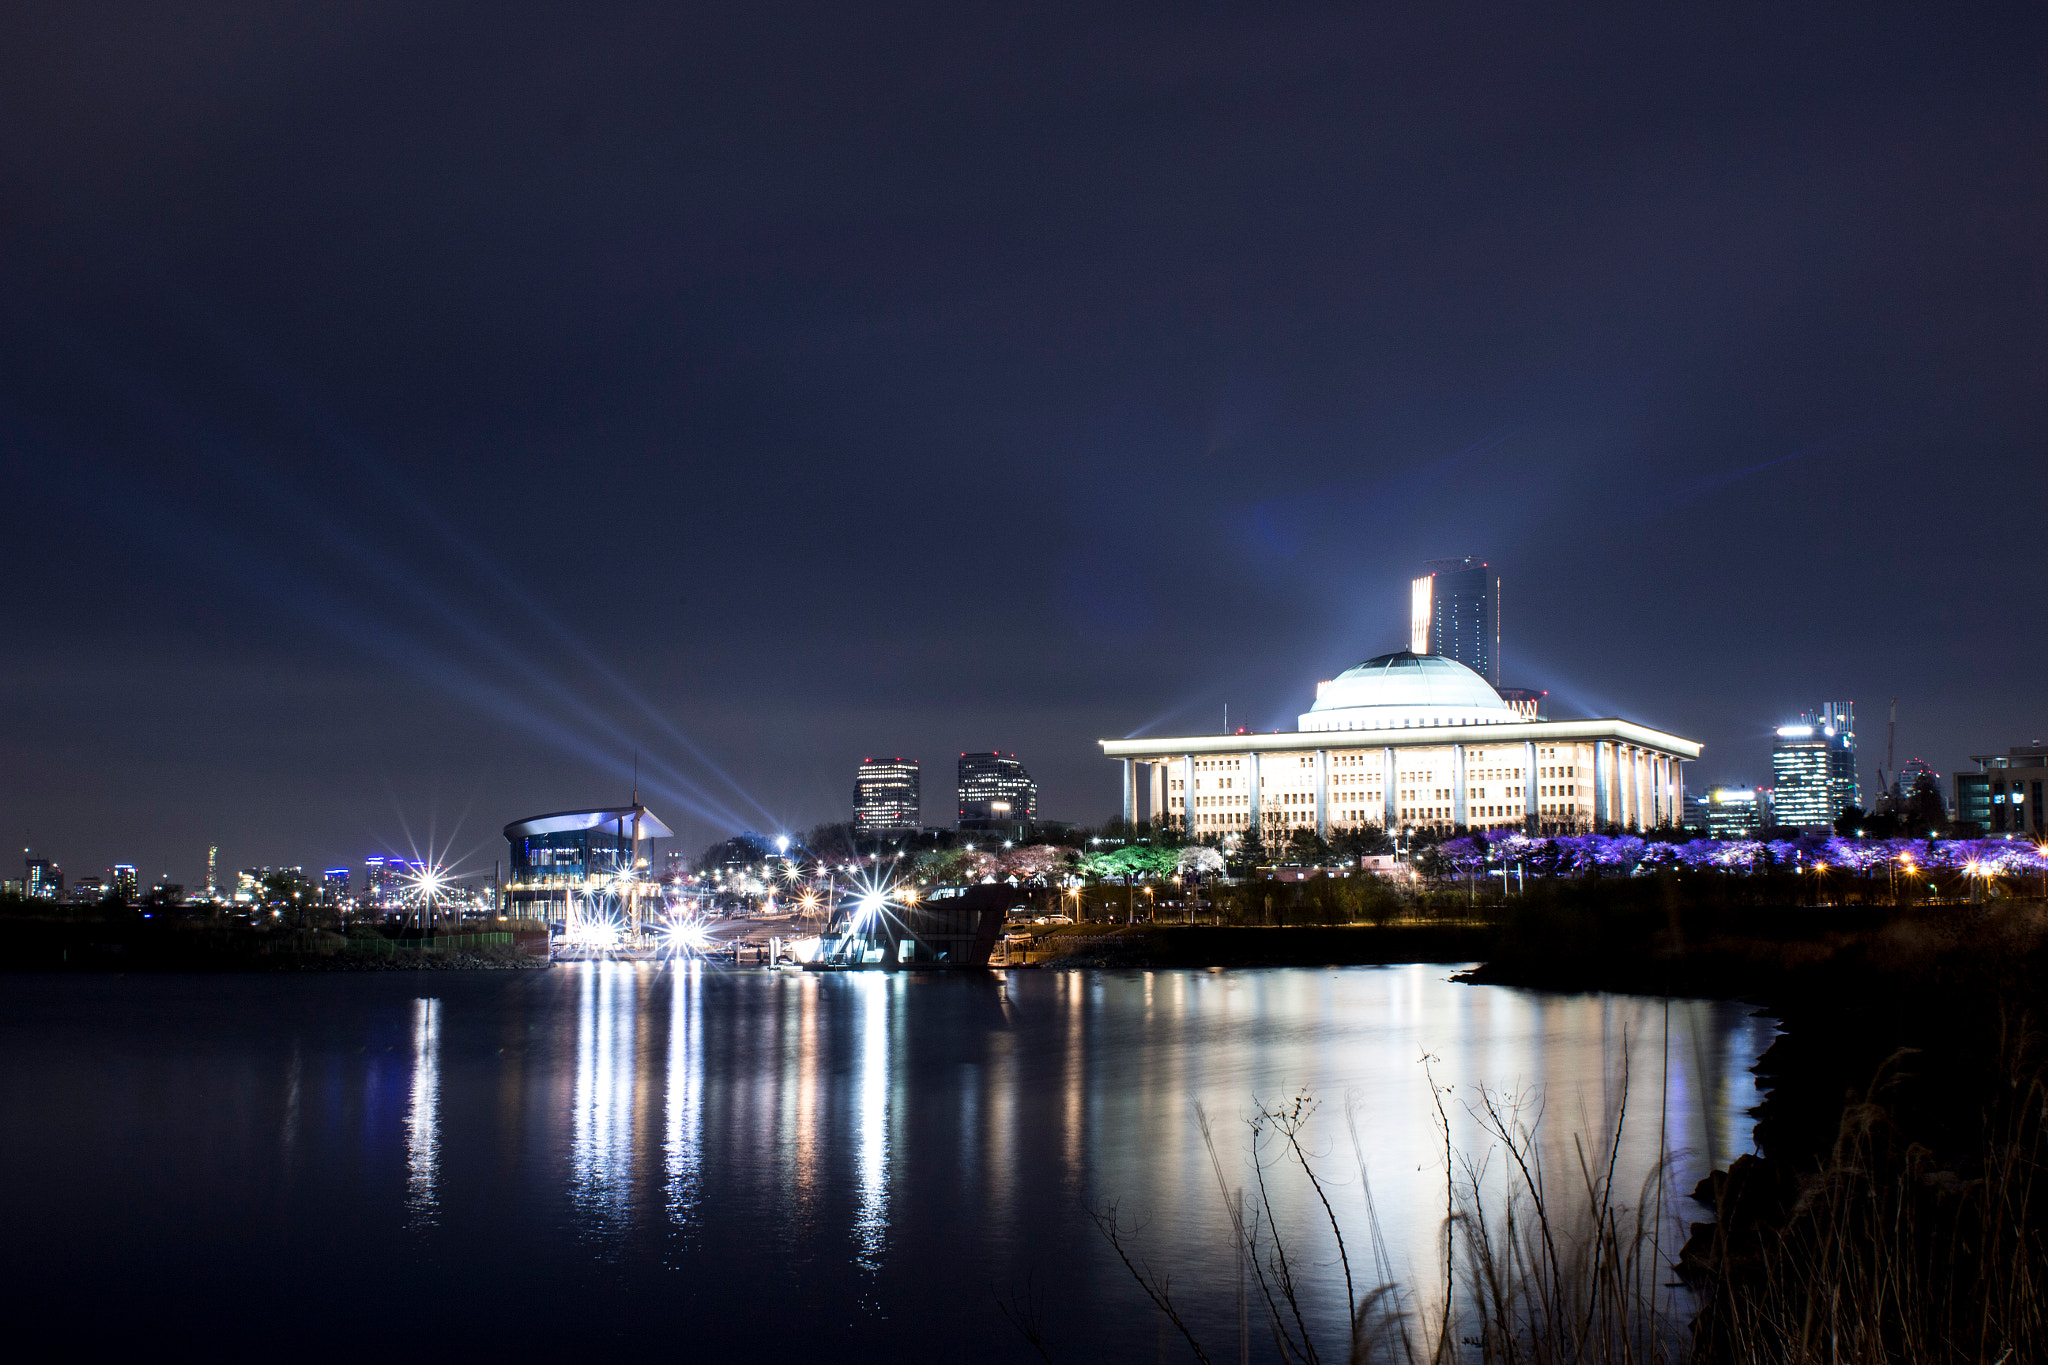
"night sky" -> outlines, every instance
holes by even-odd
[[[1015,751],[1040,780],[1044,815],[1093,823],[1116,812],[1117,780],[1098,737],[1293,724],[1321,678],[1404,643],[1408,580],[1424,557],[1483,555],[1504,574],[1504,682],[1550,689],[1557,714],[1624,715],[1706,743],[1687,783],[1767,780],[1770,730],[1823,699],[1857,702],[1867,784],[1897,696],[1899,749],[1940,769],[2044,735],[2041,514],[2048,458],[2048,18],[2042,10],[1429,6],[1425,17],[1342,6],[722,6],[142,5],[7,5],[0,21],[0,477],[6,509],[0,820],[75,877],[123,860],[195,884],[210,842],[225,866],[359,863],[365,854],[444,844],[487,871],[508,819],[628,798],[638,748],[644,796],[693,849],[725,833],[846,819],[861,756],[923,759],[926,819],[947,822],[960,750]]]

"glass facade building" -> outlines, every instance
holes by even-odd
[[[886,760],[864,759],[857,774],[854,792],[854,814],[856,827],[862,834],[917,829],[921,824],[921,797],[920,766],[917,760]]]
[[[559,922],[566,918],[570,899],[598,891],[607,881],[633,868],[638,841],[672,837],[670,829],[642,806],[556,813],[514,822],[503,829],[510,853],[509,877],[503,890],[504,914]]]
[[[1037,793],[1036,784],[1016,757],[992,753],[962,753],[958,763],[958,823],[961,828],[1020,825],[1037,819]]]
[[[1772,757],[1775,819],[1777,824],[1806,827],[1831,826],[1845,809],[1861,806],[1855,772],[1855,745],[1853,703],[1829,701],[1815,711],[1803,712],[1796,722],[1779,727]]]
[[[1500,686],[1499,656],[1501,629],[1499,575],[1483,561],[1469,557],[1425,561],[1426,574],[1411,581],[1411,654],[1441,655],[1466,666],[1495,688]]]

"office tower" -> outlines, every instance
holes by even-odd
[[[1426,574],[1411,581],[1411,653],[1442,655],[1463,664],[1496,688],[1500,687],[1499,658],[1501,628],[1499,576],[1483,560],[1469,557],[1425,561]]]
[[[1716,787],[1707,792],[1703,810],[1706,835],[1714,839],[1739,839],[1752,837],[1773,823],[1771,796],[1760,789]]]
[[[1855,756],[1852,702],[1828,702],[1815,711],[1803,712],[1795,723],[1779,726],[1772,758],[1775,814],[1781,824],[1808,827],[1829,826],[1847,808],[1860,806],[1854,770]]]
[[[854,792],[854,816],[857,829],[864,834],[915,829],[921,825],[921,793],[920,766],[917,761],[898,759],[890,761],[863,759],[857,774]]]
[[[1037,786],[1016,757],[992,753],[962,753],[958,763],[958,820],[961,828],[1020,825],[1037,818]]]
[[[111,869],[110,880],[114,891],[122,902],[133,905],[139,902],[139,886],[136,868],[132,865],[117,864]]]
[[[29,858],[26,863],[24,894],[31,899],[61,900],[64,884],[63,874],[58,864],[50,860]]]
[[[350,868],[344,867],[323,870],[320,898],[322,904],[332,906],[344,906],[349,900]]]
[[[209,846],[206,865],[205,897],[209,901],[218,900],[218,891],[216,874],[218,846]]]

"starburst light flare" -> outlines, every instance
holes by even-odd
[[[706,956],[710,951],[713,941],[706,924],[695,916],[681,913],[672,913],[665,919],[661,934],[661,948],[665,954],[679,959]]]
[[[566,946],[587,951],[612,951],[622,947],[624,940],[624,924],[617,914],[596,897],[571,898],[562,941]]]

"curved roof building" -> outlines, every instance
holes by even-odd
[[[505,904],[515,914],[551,919],[563,919],[573,897],[591,892],[606,879],[633,866],[640,841],[672,837],[672,831],[642,805],[554,813],[512,822],[503,829],[510,853],[509,878],[505,888]]]
[[[1374,657],[1319,685],[1312,709],[1299,717],[1298,729],[1306,731],[1409,729],[1437,726],[1513,723],[1520,718],[1478,673],[1449,657],[1404,651]]]

